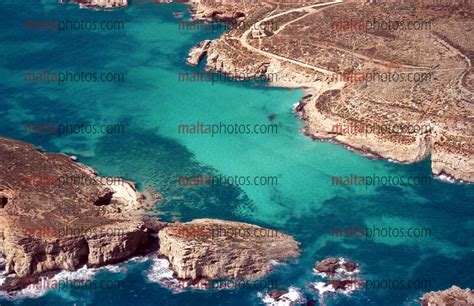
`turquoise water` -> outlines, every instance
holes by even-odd
[[[74,154],[83,162],[96,168],[102,175],[121,176],[136,182],[140,189],[153,188],[163,193],[165,200],[158,205],[159,216],[166,220],[178,219],[184,221],[205,217],[244,221],[278,229],[293,236],[301,242],[302,256],[279,268],[266,279],[277,280],[282,287],[295,286],[303,289],[308,299],[319,299],[307,286],[318,279],[311,272],[315,262],[329,256],[344,256],[361,264],[361,277],[366,279],[431,280],[429,289],[381,289],[357,292],[350,296],[338,295],[325,299],[326,305],[399,305],[411,303],[424,291],[444,289],[454,284],[472,288],[472,249],[474,187],[433,181],[431,186],[386,186],[363,188],[355,186],[332,186],[332,175],[374,175],[425,176],[430,174],[429,161],[411,165],[400,165],[383,161],[369,160],[333,144],[312,141],[299,132],[301,124],[290,108],[302,97],[302,91],[267,88],[251,82],[235,83],[178,83],[178,72],[200,72],[204,67],[191,68],[185,64],[188,49],[203,39],[217,37],[217,33],[179,30],[173,12],[187,10],[184,5],[135,5],[128,9],[111,12],[80,10],[74,5],[60,5],[51,1],[5,1],[0,4],[2,14],[0,86],[2,92],[0,135],[27,141],[48,150]],[[125,281],[125,289],[52,291],[39,299],[24,299],[13,302],[0,301],[1,305],[186,305],[259,305],[258,290],[243,289],[212,292],[187,292],[176,295],[145,278],[151,262],[132,262],[124,265],[128,271],[119,273],[99,272],[97,279],[119,278]],[[118,71],[125,73],[124,83],[97,83],[33,84],[24,81],[24,72],[33,70]],[[110,32],[72,32],[56,33],[23,29],[24,20],[68,19],[125,20],[125,30]],[[44,123],[97,123],[124,124],[124,133],[117,135],[53,135],[27,134],[25,124]],[[213,123],[278,124],[278,133],[263,135],[186,135],[178,133],[178,124]],[[353,227],[426,227],[431,229],[431,238],[379,238],[369,239],[331,237],[331,229]],[[278,186],[248,186],[184,187],[177,184],[178,176],[204,175],[276,176]]]

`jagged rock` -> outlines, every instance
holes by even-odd
[[[329,275],[331,275],[335,273],[337,269],[341,267],[339,263],[339,258],[334,257],[330,257],[321,261],[316,264],[316,270],[321,273],[325,273]]]
[[[211,41],[209,40],[204,40],[191,49],[188,56],[187,61],[188,64],[192,66],[197,66],[205,55],[206,55],[210,45]]]
[[[29,285],[37,283],[40,279],[36,276],[28,276],[30,277],[25,277],[21,278],[17,277],[7,277],[2,285],[2,289],[6,291],[15,291],[20,290],[29,286]]]
[[[299,244],[290,236],[271,230],[274,234],[268,235],[269,231],[257,226],[243,223],[208,219],[198,219],[191,222],[165,228],[159,232],[160,244],[160,254],[168,258],[178,278],[187,279],[205,278],[211,280],[227,278],[242,279],[257,279],[269,273],[273,267],[272,261],[280,261],[299,255]],[[266,237],[261,237],[266,230]]]
[[[422,295],[421,302],[423,306],[463,306],[474,305],[474,293],[470,288],[462,289],[456,286],[452,286],[451,288],[441,291],[428,292]]]
[[[352,272],[357,271],[358,267],[357,263],[350,261],[348,261],[342,258],[333,257],[329,257],[321,261],[316,264],[315,269],[318,273],[324,273],[329,276],[333,276],[338,273],[343,272]]]
[[[273,290],[268,293],[268,294],[271,298],[278,301],[279,298],[284,295],[289,293],[289,291],[287,290]]]
[[[339,291],[337,290],[347,291],[345,290],[356,288],[357,282],[353,280],[329,280],[326,285],[329,286],[331,286],[334,290]]]

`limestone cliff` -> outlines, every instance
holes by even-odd
[[[260,278],[271,271],[276,261],[282,261],[299,255],[299,245],[292,237],[273,230],[263,228],[253,225],[237,222],[206,219],[198,219],[191,222],[165,228],[159,233],[160,243],[160,254],[168,258],[178,278],[194,280],[204,278],[210,280],[229,278],[254,280]]]
[[[60,154],[46,154],[25,143],[0,137],[0,199],[2,203],[0,210],[1,235],[0,240],[0,256],[6,259],[5,270],[11,277],[22,278],[60,270],[72,271],[84,265],[95,267],[118,262],[144,251],[151,243],[152,238],[143,218],[145,211],[142,206],[144,200],[130,182],[120,179],[102,178],[92,169]]]

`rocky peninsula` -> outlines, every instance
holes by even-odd
[[[190,3],[195,20],[224,22],[239,25],[227,31],[218,39],[201,43],[191,51],[188,63],[195,65],[207,54],[206,70],[227,74],[252,77],[265,75],[272,86],[305,89],[306,95],[296,109],[306,123],[303,132],[314,139],[338,143],[367,156],[387,159],[403,163],[411,163],[430,158],[433,175],[463,182],[474,182],[474,89],[472,63],[474,56],[474,46],[467,34],[473,31],[474,4],[460,0],[447,3],[415,1],[398,2],[392,1],[257,1],[196,1]],[[396,27],[380,27],[380,22],[395,19]]]
[[[271,262],[284,260],[299,255],[299,245],[293,238],[278,232],[243,223],[206,219],[181,224],[167,223],[147,216],[158,198],[151,198],[151,192],[141,193],[136,190],[134,184],[124,179],[100,177],[94,169],[77,162],[74,158],[61,154],[48,154],[27,143],[0,137],[0,261],[5,263],[0,268],[7,276],[0,284],[0,291],[15,291],[37,282],[43,275],[53,275],[61,270],[74,271],[84,266],[99,267],[124,261],[134,256],[149,254],[168,257],[177,277],[194,280],[205,278],[211,280],[232,277],[256,279],[271,271]],[[190,227],[210,227],[209,235],[197,238],[193,235],[183,235],[181,229],[187,234]],[[236,230],[245,232],[251,232],[250,236],[236,235]]]

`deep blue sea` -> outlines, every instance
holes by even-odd
[[[279,230],[295,237],[301,244],[302,256],[276,268],[265,280],[277,281],[280,288],[299,287],[307,299],[326,305],[416,305],[416,300],[423,292],[445,289],[454,285],[473,288],[474,186],[455,184],[434,180],[428,186],[333,186],[332,176],[366,175],[371,176],[430,176],[430,161],[409,165],[402,165],[379,160],[370,160],[334,144],[316,142],[300,133],[301,121],[293,114],[292,107],[303,95],[303,91],[271,88],[252,82],[179,82],[179,73],[203,72],[205,67],[188,67],[185,62],[189,49],[199,41],[218,37],[223,31],[193,30],[178,30],[178,23],[189,19],[186,6],[181,4],[132,4],[130,8],[113,11],[80,10],[76,5],[60,5],[55,0],[1,1],[0,114],[0,135],[32,143],[50,152],[62,152],[77,156],[79,161],[96,168],[102,176],[119,176],[136,182],[140,189],[155,189],[163,194],[165,200],[157,205],[158,217],[167,220],[188,221],[197,218],[214,218],[249,222]],[[95,276],[96,281],[108,279],[123,280],[123,289],[83,289],[53,290],[40,297],[0,301],[0,305],[263,305],[257,293],[266,291],[261,288],[204,291],[196,290],[175,293],[150,280],[152,259],[121,263],[119,271],[100,270]],[[328,256],[340,256],[360,263],[360,279],[412,282],[428,281],[423,288],[377,288],[355,291],[351,295],[331,294],[323,298],[307,286],[319,279],[312,271],[314,263]],[[183,134],[178,132],[179,124],[276,124],[279,132],[272,134]],[[124,82],[65,82],[61,84],[25,81],[25,74],[42,72],[122,73]],[[241,186],[230,185],[184,187],[176,183],[179,176],[204,176],[277,177],[278,184],[259,186]],[[332,229],[352,227],[380,228],[429,229],[429,237],[334,237]],[[41,124],[121,124],[124,128],[121,133],[68,133],[61,135],[29,131],[24,127]],[[39,27],[37,22],[55,21],[123,21],[124,29],[112,31],[66,30],[59,32]]]

